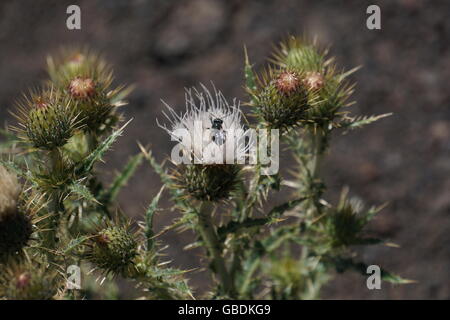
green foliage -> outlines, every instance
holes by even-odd
[[[117,107],[122,106],[130,88],[120,87],[111,90],[112,70],[98,55],[87,50],[72,49],[62,53],[60,57],[48,59],[50,80],[44,89],[31,93],[18,102],[15,112],[19,125],[1,132],[6,141],[1,142],[2,159],[0,159],[1,186],[0,203],[8,206],[8,215],[0,213],[0,299],[68,299],[94,297],[119,298],[115,276],[121,276],[133,281],[145,298],[191,298],[189,287],[184,279],[180,279],[185,271],[168,267],[166,262],[161,261],[160,247],[153,240],[153,215],[156,211],[160,193],[151,204],[145,216],[145,227],[132,233],[124,213],[118,210],[116,200],[121,190],[128,182],[144,159],[144,154],[135,154],[116,176],[110,185],[104,186],[97,177],[96,164],[102,161],[131,120],[118,126],[121,117],[116,112]],[[81,291],[71,290],[61,276],[71,264],[80,266],[84,273],[97,273],[96,277],[87,276]],[[25,185],[18,188],[3,177],[5,170],[18,175]],[[102,286],[94,281],[101,274],[108,283]]]
[[[264,72],[256,73],[245,48],[244,75],[250,113],[256,116],[255,129],[280,128],[282,141],[297,162],[288,174],[263,175],[263,165],[222,165],[194,164],[171,167],[157,161],[150,150],[140,146],[141,152],[131,157],[108,186],[100,180],[96,165],[103,160],[130,122],[122,123],[122,117],[116,110],[124,104],[131,87],[112,88],[112,69],[100,56],[86,49],[73,48],[48,59],[49,79],[47,88],[27,96],[16,106],[18,125],[12,130],[0,130],[5,140],[0,143],[1,169],[18,175],[23,185],[14,199],[6,192],[0,208],[9,214],[0,214],[0,299],[37,299],[122,298],[116,278],[120,276],[135,285],[137,297],[147,299],[194,299],[188,281],[189,271],[175,268],[165,258],[164,247],[157,238],[166,232],[192,230],[198,237],[185,248],[203,247],[214,284],[204,298],[227,299],[319,299],[321,288],[337,274],[351,270],[366,276],[367,264],[356,260],[355,246],[386,244],[383,240],[368,236],[367,226],[382,207],[366,208],[361,201],[349,197],[345,188],[338,205],[330,204],[324,197],[326,185],[321,176],[322,161],[329,148],[332,133],[357,129],[387,116],[351,116],[345,110],[354,87],[347,79],[356,69],[340,71],[326,50],[318,48],[316,43],[291,37],[276,50]],[[150,202],[136,231],[117,204],[117,197],[145,159],[161,179],[163,186]],[[174,209],[181,214],[158,233],[154,225],[164,189],[168,192]],[[71,265],[77,265],[88,274],[80,292],[71,291],[61,275]],[[402,284],[412,282],[382,269],[381,280]],[[285,200],[270,209],[267,203],[270,196],[281,194]],[[99,275],[105,285],[95,281]]]

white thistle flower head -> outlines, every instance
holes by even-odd
[[[246,155],[252,144],[245,141],[250,131],[242,122],[243,116],[238,102],[235,98],[230,105],[222,93],[213,86],[214,92],[210,92],[202,83],[200,91],[195,88],[185,90],[186,110],[184,114],[179,115],[168,105],[163,101],[169,112],[164,114],[170,122],[170,127],[158,125],[169,133],[172,139],[179,142],[179,149],[175,148],[172,154],[172,159],[175,163],[196,164],[244,164]],[[178,158],[182,151],[182,159]]]
[[[10,213],[14,213],[17,209],[17,203],[21,188],[16,176],[8,171],[4,167],[0,165],[0,221],[2,216]]]

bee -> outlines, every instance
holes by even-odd
[[[223,129],[223,120],[219,118],[214,118],[216,119],[212,119],[212,127],[211,125],[212,133],[212,141],[216,143],[218,145],[222,145],[225,143],[226,137],[226,133]]]

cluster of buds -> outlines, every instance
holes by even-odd
[[[335,125],[334,120],[344,113],[338,112],[341,108],[348,105],[347,100],[352,92],[352,86],[343,81],[352,72],[338,73],[332,59],[327,59],[327,50],[322,50],[315,44],[292,37],[285,42],[281,44],[274,54],[272,61],[274,65],[270,65],[267,72],[262,75],[256,86],[249,86],[247,89],[250,94],[254,113],[270,128],[288,129],[298,125],[305,126],[321,127],[325,128],[330,125]]]

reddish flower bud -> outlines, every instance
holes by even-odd
[[[91,79],[89,78],[85,78],[77,77],[71,81],[69,85],[69,91],[72,96],[76,98],[83,99],[89,98],[94,96],[96,92],[96,86],[95,82]]]
[[[296,73],[287,71],[280,74],[276,81],[276,86],[279,91],[284,94],[288,95],[297,90],[300,84],[301,84],[299,79]]]
[[[324,78],[321,73],[315,72],[308,72],[305,77],[304,79],[304,83],[306,87],[310,90],[317,90],[322,89],[325,83]]]

